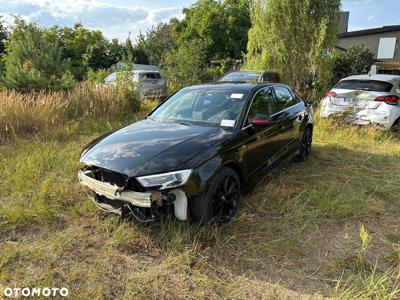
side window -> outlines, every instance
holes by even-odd
[[[287,88],[277,86],[279,87],[274,87],[275,92],[277,100],[281,109],[284,109],[296,104],[298,101],[296,98]]]
[[[274,96],[272,88],[267,88],[262,90],[256,95],[251,104],[248,112],[247,123],[249,124],[254,119],[257,114],[272,115],[279,111],[280,109],[276,100]]]

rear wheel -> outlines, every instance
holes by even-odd
[[[312,131],[310,127],[306,127],[306,128],[304,131],[299,149],[299,153],[296,158],[296,161],[301,162],[306,160],[309,155],[311,151],[312,141]]]
[[[396,120],[392,126],[390,130],[395,134],[400,136],[400,118]]]
[[[230,221],[237,211],[239,204],[241,192],[240,180],[236,172],[230,168],[223,168],[212,180],[207,189],[203,194],[192,199],[191,200],[189,205],[191,220],[202,223],[214,223],[217,225],[221,225]]]

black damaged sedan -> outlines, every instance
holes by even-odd
[[[164,212],[172,213],[180,220],[189,219],[200,222],[213,222],[219,224],[227,222],[233,217],[238,208],[242,192],[250,188],[282,160],[292,156],[299,161],[305,160],[311,149],[313,128],[312,117],[312,107],[287,86],[281,84],[255,83],[215,83],[184,88],[152,111],[145,119],[96,139],[83,151],[80,160],[84,165],[78,175],[81,184],[92,193],[94,202],[99,208],[125,216],[132,216],[142,222],[152,221]]]

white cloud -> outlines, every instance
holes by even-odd
[[[170,7],[153,9],[145,7],[119,6],[110,4],[96,0],[10,0],[0,0],[0,7],[9,22],[11,14],[18,15],[29,21],[34,21],[43,26],[59,25],[62,26],[70,26],[79,21],[86,27],[92,29],[99,29],[109,38],[118,38],[124,41],[128,36],[130,32],[134,39],[140,31],[144,32],[152,26],[160,22],[167,22],[170,18],[175,17],[182,18],[182,7]]]

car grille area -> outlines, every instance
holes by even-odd
[[[105,197],[111,200],[117,200],[126,202],[138,207],[149,208],[151,207],[152,199],[152,194],[148,192],[139,192],[131,190],[124,188],[127,182],[126,178],[123,185],[121,179],[121,178],[112,174],[105,172],[104,174],[93,170],[87,169],[86,171],[85,169],[78,172],[78,177],[81,185],[97,194],[97,195]],[[119,181],[119,184],[115,183]],[[108,179],[110,181],[105,181]]]

